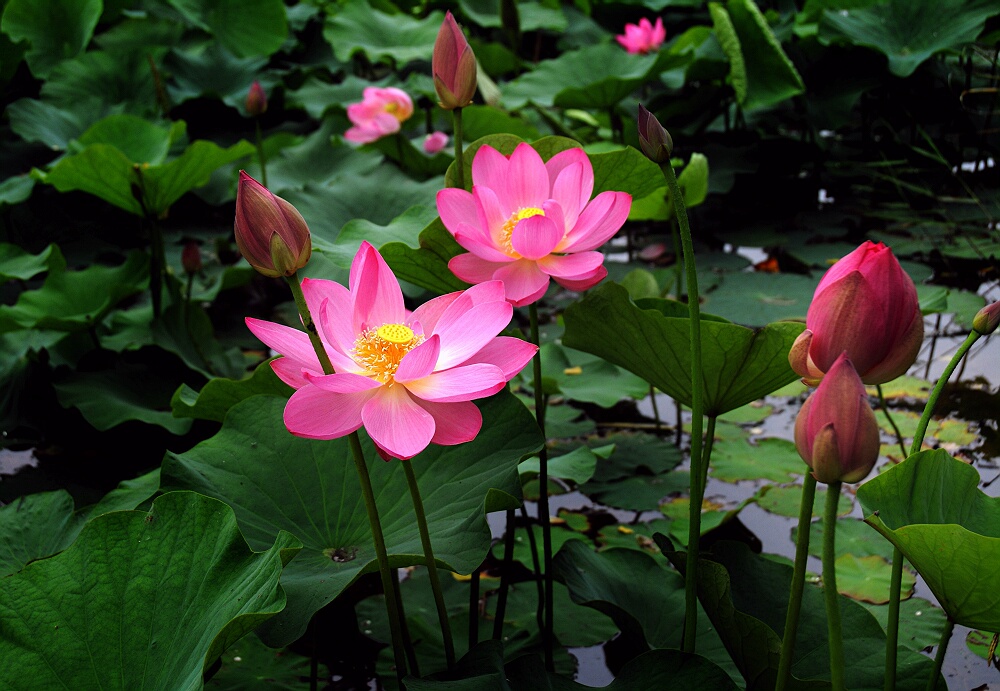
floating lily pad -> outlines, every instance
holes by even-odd
[[[690,497],[675,497],[664,503],[660,507],[661,512],[672,520],[668,535],[680,545],[686,547],[690,530]],[[721,505],[708,500],[703,500],[701,522],[701,532],[703,536],[738,515],[741,510],[754,500],[748,499],[730,509],[723,509]]]
[[[718,419],[729,423],[743,425],[754,424],[758,424],[771,415],[774,411],[774,406],[767,404],[762,401],[755,401],[718,416]]]
[[[580,409],[564,404],[562,405],[547,406],[545,415],[546,433],[549,439],[570,438],[592,433],[596,429],[596,424],[584,415]],[[525,404],[533,412],[534,400],[525,398]]]
[[[580,487],[580,491],[599,503],[616,508],[635,510],[656,510],[664,497],[674,493],[686,491],[689,485],[689,475],[685,472],[674,470],[681,460],[680,451],[673,445],[653,435],[645,434],[619,433],[599,439],[602,444],[615,444],[614,452],[606,459],[599,459],[593,478]]]
[[[611,445],[598,452],[585,446],[580,446],[566,454],[554,455],[548,459],[547,468],[549,477],[570,480],[577,484],[582,484],[588,481],[594,474],[600,453],[601,457],[605,458],[613,452],[615,446]],[[536,455],[521,462],[518,466],[518,470],[522,478],[532,478],[538,475],[540,471],[540,461]]]
[[[199,687],[203,673],[229,645],[282,609],[286,600],[278,582],[282,568],[301,547],[289,533],[281,531],[265,553],[252,553],[239,533],[233,511],[222,502],[190,492],[174,492],[158,498],[149,513],[129,511],[105,514],[89,522],[71,547],[55,557],[34,562],[16,574],[0,581],[0,615],[5,623],[0,649],[5,664],[0,669],[0,683],[15,688],[29,678],[33,686],[45,688],[142,688],[165,689]]]
[[[596,356],[567,348],[554,343],[546,343],[541,346],[543,377],[553,379],[561,393],[574,400],[596,404],[606,408],[613,406],[623,398],[640,399],[649,394],[649,385],[641,378]]]
[[[956,623],[973,628],[1000,630],[1000,613],[996,606],[997,593],[1000,589],[1000,571],[993,567],[1000,559],[1000,498],[991,498],[978,489],[980,478],[977,470],[940,450],[920,452],[862,485],[857,493],[867,516],[865,520],[899,549],[924,579],[950,618]]]
[[[802,487],[798,485],[779,487],[769,485],[762,488],[755,497],[756,503],[766,511],[779,515],[794,518],[798,516],[801,503]],[[827,489],[817,488],[815,496],[812,514],[814,518],[822,515]],[[853,507],[851,499],[842,493],[838,502],[838,516],[848,515]]]
[[[665,315],[664,310],[675,313],[669,300],[643,300],[641,307],[630,300],[627,290],[619,285],[608,282],[588,292],[586,296],[566,309],[564,316],[566,327],[562,342],[567,346],[592,353],[633,372],[685,405],[691,405],[690,324],[688,319]],[[702,357],[705,380],[705,410],[707,415],[717,415],[750,402],[794,380],[796,376],[789,366],[787,355],[793,341],[804,328],[803,324],[780,322],[755,330],[702,315]]]
[[[835,566],[838,592],[859,601],[875,604],[889,603],[892,563],[879,556],[871,556],[859,557],[852,554],[842,554],[835,559]],[[900,598],[905,599],[912,596],[916,578],[908,571],[903,572]]]
[[[933,387],[933,383],[923,379],[907,375],[903,375],[887,383],[881,385],[883,395],[886,400],[891,400],[905,398],[910,398],[920,401],[925,401]],[[871,396],[877,396],[877,389],[873,386],[865,388]],[[891,413],[896,418],[896,410]]]
[[[248,541],[253,545],[268,543],[280,528],[295,534],[306,546],[281,580],[289,599],[286,609],[260,631],[264,642],[280,646],[299,638],[312,615],[342,592],[361,574],[377,569],[369,524],[347,439],[316,441],[291,436],[281,422],[285,398],[254,396],[232,406],[218,435],[181,454],[169,454],[163,463],[162,482],[165,487],[184,487],[224,499],[233,506]],[[435,552],[441,567],[467,574],[481,563],[490,546],[490,531],[484,513],[519,506],[521,489],[515,466],[523,455],[537,450],[543,442],[527,410],[512,395],[503,393],[482,402],[484,426],[474,441],[456,446],[433,446],[410,461],[421,489]],[[424,559],[400,462],[387,463],[379,459],[370,440],[362,434],[362,443],[375,491],[391,562],[396,566],[416,565]],[[334,560],[331,554],[346,555]]]
[[[716,425],[716,440],[713,445],[709,471],[712,477],[728,482],[736,482],[744,480],[768,480],[772,482],[788,482],[796,476],[804,475],[808,471],[808,467],[799,455],[793,443],[779,438],[762,438],[751,442],[748,433],[733,425]]]
[[[996,649],[995,642],[998,635],[991,632],[976,630],[969,632],[966,638],[966,643],[968,647],[973,653],[995,665],[996,662]]]
[[[804,320],[819,279],[793,274],[775,274],[763,272],[726,273],[718,287],[703,296],[703,309],[741,324],[759,326],[780,320]]]
[[[852,554],[858,556],[880,556],[887,560],[891,559],[894,547],[862,520],[854,518],[842,518],[837,521],[835,545],[836,555]],[[823,521],[813,521],[810,527],[809,554],[821,558],[823,541]],[[792,541],[797,540],[797,527],[792,527]],[[818,498],[813,506],[824,506]],[[820,515],[815,510],[813,516]]]
[[[932,419],[929,423],[925,434],[924,443],[934,440],[940,443],[954,444],[960,447],[969,446],[977,439],[977,433],[969,429],[970,423],[966,421],[954,419]],[[912,439],[919,423],[920,415],[911,411],[893,410],[891,414],[903,437],[907,439]],[[885,410],[879,409],[875,411],[879,427],[889,435],[896,434],[885,415]]]
[[[600,549],[624,548],[641,550],[651,554],[660,554],[660,549],[652,538],[656,532],[669,533],[671,528],[671,519],[655,519],[651,521],[631,524],[621,524],[606,526],[599,531],[596,539]]]
[[[943,611],[937,606],[922,598],[912,597],[900,602],[899,625],[899,643],[914,651],[923,651],[939,644],[947,619]],[[877,605],[862,603],[866,608],[879,622],[883,629],[887,628],[889,605]]]

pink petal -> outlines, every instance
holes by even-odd
[[[333,281],[305,278],[302,282],[303,294],[321,339],[334,349],[346,355],[353,347],[356,336],[352,327],[353,299],[349,291],[342,285]]]
[[[306,332],[276,323],[247,317],[244,321],[253,334],[271,349],[283,355],[288,364],[282,366],[282,371],[289,375],[295,371],[292,367],[318,374],[324,373],[315,352]],[[284,378],[285,383],[297,388],[305,384],[305,380],[300,375],[293,378],[294,382]],[[281,377],[281,373],[275,368],[276,373]]]
[[[466,224],[460,224],[454,235],[456,241],[465,249],[488,261],[507,262],[514,259],[503,251],[497,248],[496,243],[477,226]]]
[[[561,197],[557,195],[556,186],[558,179],[562,172],[577,163],[582,167],[578,186],[570,185],[575,175],[562,184],[566,186],[566,191],[575,189],[577,196],[575,207],[578,211],[584,208],[593,193],[594,182],[593,169],[590,159],[581,148],[573,148],[559,153],[552,157],[546,164],[552,186],[551,197],[561,201]]]
[[[298,361],[285,357],[280,357],[271,361],[270,365],[272,370],[281,381],[297,390],[309,383],[304,374],[310,370],[303,367]]]
[[[477,406],[472,402],[439,403],[421,400],[417,400],[418,405],[431,414],[435,422],[435,432],[431,442],[440,445],[454,445],[470,441],[475,438],[482,426],[482,416]]]
[[[500,368],[508,382],[525,367],[538,350],[537,346],[519,338],[501,336],[492,339],[474,355],[462,364],[467,365],[482,363],[493,364]]]
[[[440,371],[463,363],[474,355],[509,324],[513,310],[512,306],[505,300],[501,302],[490,302],[473,306],[443,327],[440,323],[435,334],[441,338],[441,352],[438,358],[436,370]]]
[[[555,278],[557,283],[570,290],[581,292],[590,288],[597,284],[607,276],[607,269],[602,265],[592,272],[578,276],[568,277],[559,277]]]
[[[507,172],[506,183],[506,196],[501,198],[502,203],[509,205],[512,210],[533,207],[540,207],[543,201],[549,197],[549,182],[548,173],[539,153],[527,143],[520,143],[511,156]]]
[[[425,449],[434,436],[435,428],[434,417],[411,398],[405,387],[401,385],[383,386],[362,408],[361,415],[365,428],[375,443],[392,456],[403,459],[411,458]]]
[[[503,263],[486,261],[471,253],[456,255],[448,263],[449,268],[457,277],[466,282],[475,284],[494,279],[494,275],[500,268],[512,265]]]
[[[559,252],[578,252],[597,249],[618,232],[628,217],[631,205],[631,194],[607,191],[600,194],[592,200],[582,212],[576,224],[556,249]]]
[[[452,293],[439,296],[424,303],[412,312],[406,323],[409,327],[419,323],[423,333],[432,334],[438,321],[452,303],[466,291],[457,291]]]
[[[534,261],[523,259],[499,267],[494,273],[493,278],[503,281],[507,299],[515,307],[526,306],[543,296],[547,288],[549,281],[548,275],[539,270]]]
[[[449,328],[469,310],[474,306],[491,302],[504,303],[506,298],[502,281],[491,280],[476,285],[464,291],[461,291],[442,314],[433,329],[428,330],[429,333],[438,333]]]
[[[438,192],[436,198],[438,212],[444,225],[450,232],[454,233],[458,226],[463,223],[476,225],[478,220],[476,202],[472,194],[464,189],[446,188]]]
[[[359,333],[365,329],[391,323],[402,324],[406,316],[402,293],[397,280],[384,260],[374,247],[365,240],[359,249],[352,264],[350,278],[350,289],[354,297],[353,326],[354,333]]]
[[[473,160],[472,169],[472,181],[474,185],[487,187],[495,191],[505,190],[506,185],[507,171],[509,163],[508,158],[489,145],[483,145],[478,149]]]
[[[536,260],[548,255],[563,238],[564,228],[557,227],[553,220],[541,215],[521,219],[514,228],[511,238],[511,243],[515,251],[526,259]]]
[[[440,337],[433,335],[405,355],[399,363],[394,379],[398,383],[404,383],[408,381],[425,377],[433,372],[438,361],[441,348]]]
[[[572,278],[591,273],[603,264],[604,255],[599,252],[590,251],[564,255],[550,255],[536,261],[539,269],[551,276],[558,278]]]
[[[284,422],[289,431],[296,436],[315,439],[332,439],[344,436],[358,429],[362,423],[361,412],[364,406],[375,394],[380,387],[377,381],[373,388],[362,388],[356,380],[374,381],[363,377],[346,374],[336,374],[311,379],[311,384],[317,384],[322,381],[324,386],[310,385],[297,390],[289,400],[284,410]]]
[[[567,224],[566,217],[563,209],[559,203],[554,200],[548,200],[543,203],[542,207],[545,217],[550,219],[560,230],[562,235],[565,235],[567,229],[573,226]]]
[[[506,386],[506,380],[501,369],[494,365],[480,363],[466,366],[454,367],[444,371],[439,371],[422,378],[406,382],[405,386],[410,393],[424,400],[439,402],[452,402],[467,401],[492,395]]]

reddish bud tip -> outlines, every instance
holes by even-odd
[[[246,108],[249,114],[254,117],[258,117],[266,112],[268,104],[266,94],[259,82],[255,80],[250,87],[246,100]]]
[[[307,264],[311,254],[311,241],[309,229],[304,219],[294,207],[285,200],[273,194],[250,176],[241,170],[237,193],[235,227],[235,239],[241,254],[259,272],[269,277],[289,276]]]
[[[181,260],[184,271],[188,274],[194,274],[202,271],[202,261],[199,244],[194,241],[188,241],[185,245],[182,251]]]
[[[477,66],[474,54],[457,22],[449,10],[442,24],[435,42],[432,60],[432,70],[436,92],[439,98],[441,107],[447,110],[464,107],[471,103],[476,90],[477,80]]]
[[[981,335],[988,335],[996,331],[1000,323],[1000,300],[981,309],[975,316],[972,323],[973,329]]]

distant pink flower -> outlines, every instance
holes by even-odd
[[[448,145],[449,138],[446,133],[440,131],[436,131],[427,135],[423,142],[423,149],[427,154],[432,155],[436,154],[444,149]]]
[[[644,54],[658,50],[665,40],[666,32],[661,18],[658,18],[653,26],[647,18],[641,18],[638,25],[629,23],[625,24],[625,34],[616,36],[616,40],[631,54]]]
[[[594,183],[592,164],[582,149],[572,149],[556,154],[546,163],[528,143],[518,144],[510,159],[486,144],[478,150],[472,164],[472,192],[451,187],[437,193],[437,206],[443,224],[468,253],[451,258],[449,268],[461,279],[474,284],[494,280],[503,281],[507,299],[516,307],[537,301],[546,292],[550,277],[570,290],[586,290],[607,276],[602,254],[595,250],[606,242],[622,227],[630,212],[631,196],[623,192],[606,191],[591,200]]]
[[[361,144],[373,142],[384,136],[398,132],[402,123],[412,116],[414,107],[410,96],[400,89],[392,87],[381,88],[375,87],[366,87],[363,92],[363,102],[352,104],[347,107],[347,116],[354,125],[343,134],[346,140]]]
[[[298,390],[288,400],[283,416],[287,429],[297,436],[316,439],[340,438],[364,426],[384,457],[411,458],[431,444],[452,445],[472,440],[482,427],[482,416],[472,400],[495,394],[532,359],[538,347],[517,338],[496,336],[508,325],[513,307],[505,299],[502,282],[494,281],[432,299],[411,313],[405,309],[399,283],[379,253],[365,241],[352,262],[348,289],[333,281],[304,279],[302,290],[336,374],[325,375],[305,332],[290,327],[247,317],[247,326],[264,343],[284,356],[272,362],[272,368],[281,380]]]

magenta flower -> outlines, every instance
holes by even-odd
[[[429,155],[433,155],[443,150],[448,144],[449,138],[446,133],[440,131],[436,131],[427,135],[423,142],[423,151]]]
[[[245,106],[249,114],[254,117],[258,117],[266,112],[268,104],[266,94],[259,81],[254,80],[250,88],[245,102]]]
[[[616,36],[616,40],[631,54],[644,54],[658,50],[665,40],[666,32],[661,18],[658,18],[653,26],[647,18],[641,18],[638,25],[629,23],[625,24],[625,34]]]
[[[280,379],[296,389],[283,412],[287,429],[297,436],[316,439],[340,438],[364,426],[384,457],[409,459],[431,444],[452,445],[472,440],[482,427],[482,416],[472,400],[496,394],[534,355],[538,347],[517,338],[496,336],[508,324],[513,313],[500,282],[494,281],[432,299],[411,313],[405,309],[398,281],[376,249],[364,241],[352,264],[348,289],[336,282],[304,279],[302,289],[336,374],[325,375],[305,332],[268,321],[246,318],[247,327],[264,343],[284,356],[270,363]]]
[[[545,162],[529,144],[521,143],[509,158],[486,144],[478,150],[472,164],[472,192],[455,188],[442,189],[437,196],[437,207],[443,223],[459,244],[470,252],[451,258],[449,267],[460,279],[474,284],[497,279],[503,282],[507,299],[515,306],[527,305],[539,299],[546,292],[550,277],[570,290],[584,290],[596,284],[607,275],[602,254],[596,250],[613,236],[628,218],[632,196],[623,192],[606,191],[591,200],[594,183],[593,168],[586,154],[579,148],[563,151]]]
[[[477,86],[477,64],[475,56],[463,32],[450,11],[447,11],[435,42],[432,59],[432,70],[435,88],[442,108],[448,110],[465,107],[471,103]]]
[[[846,353],[842,353],[833,364],[815,392],[804,403],[796,419],[794,434],[796,449],[812,470],[813,475],[819,482],[830,483],[838,481],[851,483],[858,482],[868,475],[879,457],[880,437],[876,418],[868,402],[864,386]]]
[[[789,354],[791,368],[809,383],[815,383],[827,372],[841,353],[846,352],[864,383],[871,385],[887,382],[905,373],[914,362],[923,340],[923,321],[914,284],[885,244],[866,241],[831,267],[821,279],[807,313],[806,330],[796,339]]]
[[[360,144],[371,143],[385,136],[399,131],[402,123],[412,116],[414,108],[411,98],[402,90],[392,87],[381,88],[377,87],[366,87],[363,92],[363,102],[352,104],[347,107],[347,115],[354,126],[348,129],[343,136],[346,140]]]
[[[307,264],[311,256],[311,235],[306,222],[294,206],[282,198],[273,194],[241,169],[237,190],[234,232],[238,249],[250,265],[259,272],[269,277],[290,276]]]

